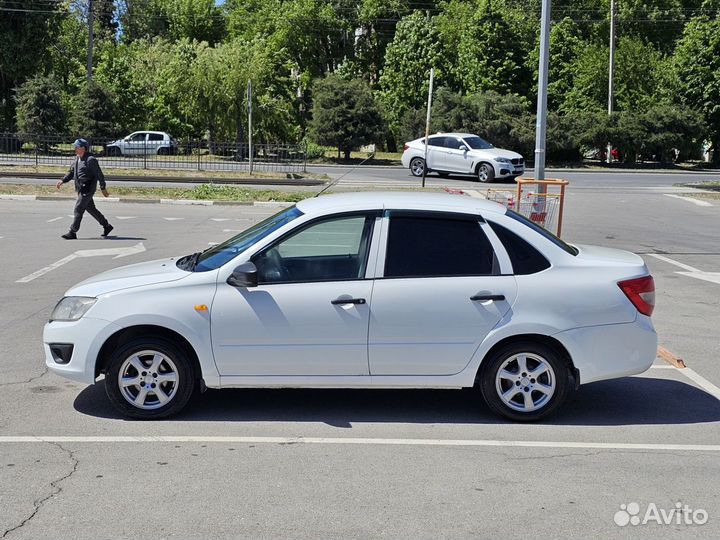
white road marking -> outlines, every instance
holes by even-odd
[[[689,272],[701,273],[702,271],[698,269],[688,265],[684,264],[662,255],[658,254],[648,254],[651,256],[658,259],[683,269]]]
[[[223,232],[241,232],[244,230],[230,229],[223,229]]]
[[[720,389],[715,385],[706,379],[690,368],[687,367],[677,370],[690,379],[694,382],[709,394],[716,398],[716,399],[720,400]]]
[[[77,258],[99,256],[115,255],[114,259],[128,256],[146,251],[142,241],[134,246],[126,247],[86,250],[79,250],[70,255],[59,260],[54,263],[16,281],[16,283],[27,283],[34,280],[67,263]]]
[[[650,366],[650,369],[679,369],[674,366],[670,365],[664,365],[654,364]]]
[[[714,283],[720,284],[720,272],[705,272],[701,270],[658,254],[648,254],[651,256],[683,269],[687,271],[681,272],[674,272],[677,274]]]
[[[211,246],[215,246],[220,244],[220,242],[208,242],[208,245]]]
[[[720,284],[720,272],[676,272],[677,274],[686,276],[718,284]]]
[[[674,198],[690,202],[698,206],[709,207],[714,206],[710,202],[698,199],[691,198],[673,194],[669,194],[665,193],[665,196]]]
[[[231,219],[229,218],[211,218],[212,221],[219,222],[229,221]]]
[[[116,219],[121,220],[127,220],[134,219],[138,216],[116,216]]]
[[[61,217],[58,217],[47,220],[47,223],[50,223],[59,220],[63,219],[63,216],[59,216]]]
[[[0,443],[183,443],[283,444],[355,445],[414,446],[494,447],[513,447],[563,449],[574,448],[583,449],[630,450],[653,451],[681,451],[720,452],[720,445],[708,444],[671,444],[592,442],[558,441],[536,441],[520,440],[426,439],[327,437],[264,437],[242,436],[0,436]]]
[[[172,221],[183,220],[186,218],[180,217],[164,217],[163,219],[168,221]]]

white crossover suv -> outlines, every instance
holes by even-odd
[[[524,161],[523,156],[513,151],[496,148],[485,140],[476,135],[464,133],[442,133],[428,137],[427,156],[427,172],[436,172],[442,176],[447,176],[451,174],[474,175],[480,182],[487,183],[492,182],[496,179],[504,179],[513,180],[524,173]],[[421,138],[405,143],[401,162],[415,176],[422,176],[425,165],[425,139]]]
[[[123,267],[92,277],[71,288],[57,304],[43,333],[46,364],[55,374],[92,385],[102,374],[108,398],[124,415],[136,418],[160,418],[180,412],[196,389],[240,387],[453,388],[476,387],[492,411],[518,421],[537,420],[555,411],[580,384],[644,372],[656,357],[657,337],[650,318],[654,304],[654,283],[642,258],[629,252],[592,246],[569,245],[534,223],[496,203],[454,194],[376,193],[321,196],[303,201],[202,252]]]

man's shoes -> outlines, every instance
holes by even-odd
[[[103,231],[102,235],[103,237],[107,237],[108,235],[114,228],[112,225],[108,224],[108,225],[103,227]]]
[[[77,234],[71,231],[67,233],[62,235],[61,234],[61,238],[68,240],[78,239],[77,238]]]

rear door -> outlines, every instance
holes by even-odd
[[[374,284],[369,331],[369,351],[370,373],[377,376],[448,375],[458,373],[466,367],[479,345],[513,305],[517,292],[516,279],[511,275],[501,275],[498,259],[483,229],[487,226],[479,216],[437,212],[387,212],[380,245],[385,241],[385,253],[379,255],[378,264],[383,269]]]
[[[429,169],[436,170],[444,170],[443,168],[445,137],[443,136],[436,136],[428,138],[427,159],[427,164]],[[423,151],[424,149],[424,142],[423,144]]]

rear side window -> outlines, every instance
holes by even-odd
[[[164,138],[163,134],[158,134],[152,133],[150,134],[149,135],[149,140],[152,141],[160,141],[164,140]]]
[[[508,253],[513,269],[514,275],[526,275],[540,272],[550,267],[549,261],[535,248],[529,243],[518,235],[502,226],[488,220],[488,223],[498,237]]]
[[[491,275],[493,271],[494,252],[478,221],[435,217],[393,216],[390,221],[384,277],[433,277],[475,275]]]
[[[428,144],[429,146],[442,147],[445,145],[445,137],[433,137],[435,138],[430,138]]]

